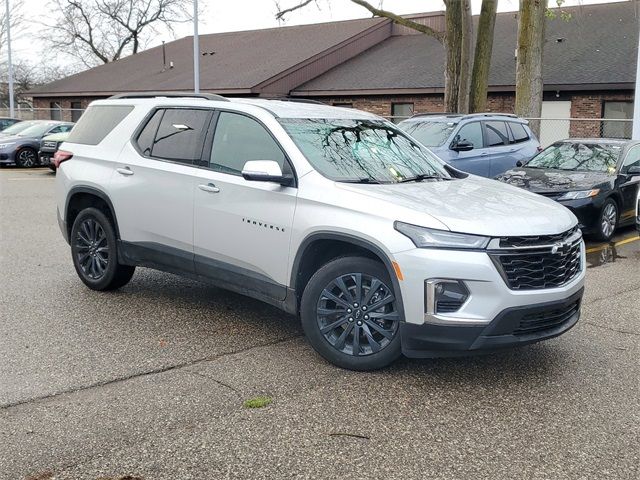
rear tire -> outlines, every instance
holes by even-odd
[[[103,291],[118,289],[129,282],[135,271],[135,266],[122,265],[118,263],[117,241],[114,228],[108,217],[101,211],[96,208],[91,207],[83,210],[76,217],[73,224],[70,238],[72,258],[77,273],[81,280],[92,290]]]
[[[312,276],[303,292],[300,311],[302,326],[306,336],[313,348],[328,361],[341,368],[364,371],[383,368],[395,361],[401,354],[400,323],[401,314],[391,280],[385,267],[379,262],[363,257],[340,257],[324,265]]]

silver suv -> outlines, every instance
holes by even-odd
[[[306,337],[325,359],[347,369],[368,370],[385,366],[400,356],[427,357],[465,354],[530,343],[560,335],[578,322],[584,279],[584,246],[575,216],[556,202],[505,184],[469,175],[443,163],[394,125],[372,114],[315,104],[257,99],[231,99],[215,96],[123,96],[93,102],[55,156],[58,218],[63,234],[70,244],[73,262],[80,279],[92,290],[109,290],[125,286],[140,265],[205,281],[264,301],[300,317]]]

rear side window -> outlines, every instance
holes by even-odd
[[[512,143],[519,143],[524,142],[529,140],[529,136],[523,124],[513,122],[509,122],[509,126],[512,134]]]
[[[91,145],[97,145],[133,110],[133,106],[121,105],[95,105],[88,108],[71,132],[67,142],[72,143]]]
[[[509,142],[509,135],[507,129],[506,123],[501,121],[486,121],[485,124],[486,142],[488,147],[491,147],[507,145]]]
[[[185,109],[171,108],[157,111],[145,126],[138,137],[138,145],[144,154],[151,157],[191,164],[201,157],[205,134],[212,111],[200,109]]]

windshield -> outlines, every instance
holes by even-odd
[[[602,172],[611,173],[615,172],[617,162],[622,148],[616,145],[604,144],[563,143],[550,146],[527,163],[525,167],[536,168],[543,168],[565,170],[581,171]]]
[[[454,122],[419,121],[421,122],[406,122],[399,125],[406,132],[427,147],[435,147],[443,145],[449,137],[457,124]]]
[[[28,128],[34,125],[38,125],[39,122],[28,121],[19,122],[14,124],[6,129],[2,130],[1,134],[9,134],[11,135],[19,133]]]
[[[19,136],[32,137],[38,137],[43,135],[54,125],[47,123],[37,123],[19,132]]]
[[[371,183],[396,183],[422,177],[451,178],[440,161],[427,151],[412,141],[393,125],[385,121],[371,120],[293,119],[280,119],[280,122],[314,168],[326,177],[337,181]]]

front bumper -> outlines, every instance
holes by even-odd
[[[534,305],[509,308],[504,310],[486,326],[447,326],[428,324],[418,325],[406,323],[401,324],[400,330],[403,355],[412,358],[426,358],[469,355],[529,344],[559,336],[573,327],[579,321],[583,292],[582,288],[565,300]]]
[[[598,227],[598,222],[601,211],[604,204],[604,197],[598,196],[594,198],[589,198],[563,201],[557,202],[569,209],[578,219],[580,229],[585,233],[593,233],[597,231]]]

